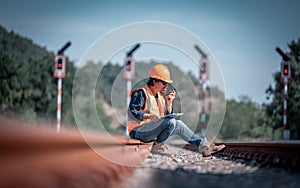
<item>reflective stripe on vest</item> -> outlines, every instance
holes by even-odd
[[[142,88],[146,96],[145,106],[146,105],[145,107],[146,111],[144,112],[149,113],[150,113],[151,107],[151,103],[149,99],[150,97],[148,92],[146,88]]]

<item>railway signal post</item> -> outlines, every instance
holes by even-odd
[[[201,109],[201,134],[204,138],[205,136],[206,132],[206,110],[205,112],[206,106],[206,94],[208,82],[209,76],[209,61],[206,53],[205,53],[196,45],[195,44],[195,49],[201,54],[201,58],[199,62],[199,80],[202,86],[201,87],[202,96]]]
[[[140,46],[140,45],[138,42],[130,51],[126,53],[126,56],[124,60],[123,78],[126,80],[127,80],[127,106],[125,107],[128,107],[130,102],[131,84],[131,80],[134,79],[135,75],[135,62],[132,55]],[[127,137],[129,135],[127,126],[127,122],[126,124],[126,131],[125,133]],[[126,123],[128,119],[128,114],[126,112]]]
[[[56,129],[58,133],[60,132],[61,122],[61,113],[62,95],[62,78],[64,78],[66,73],[66,58],[63,53],[71,44],[71,42],[67,42],[58,52],[54,60],[55,64],[54,71],[54,77],[57,78],[58,82],[57,102],[57,118],[56,125],[57,123]]]
[[[276,50],[281,56],[282,57],[281,68],[281,81],[284,85],[283,95],[284,99],[283,106],[283,139],[288,140],[290,139],[290,131],[287,126],[287,109],[288,91],[288,84],[291,80],[291,69],[290,60],[285,53],[282,52],[280,48],[277,47]]]

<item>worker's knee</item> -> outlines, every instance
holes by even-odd
[[[164,123],[168,128],[169,129],[173,130],[174,128],[175,130],[176,124],[176,120],[173,118],[169,118],[171,119],[166,119],[164,122]]]

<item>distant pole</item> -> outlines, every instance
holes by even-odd
[[[57,103],[57,132],[60,132],[61,122],[61,110],[62,94],[62,78],[58,78],[58,88]]]
[[[288,95],[288,83],[284,83],[284,95],[283,110],[283,123],[284,133],[283,138],[289,140],[289,136],[290,137],[288,132],[286,131],[287,129],[287,101],[288,97],[287,99]]]
[[[63,54],[66,49],[71,45],[71,42],[67,42],[58,52],[55,58],[54,63],[55,61],[54,77],[57,78],[58,78],[57,86],[57,114],[56,129],[57,133],[59,133],[61,128],[61,118],[62,100],[62,78],[64,78],[66,73],[66,59],[64,55]]]
[[[291,80],[291,71],[290,60],[285,53],[282,52],[280,48],[277,47],[276,50],[281,56],[282,57],[281,68],[281,81],[284,85],[283,96],[284,97],[283,104],[283,139],[288,140],[290,139],[290,131],[287,125],[287,111],[288,93],[288,84]]]
[[[199,80],[202,86],[201,89],[202,94],[201,111],[201,134],[204,138],[205,137],[206,131],[206,95],[207,87],[209,76],[208,72],[209,61],[207,57],[207,54],[202,51],[197,45],[195,45],[195,49],[200,53],[202,58],[200,59],[199,64]]]
[[[127,51],[126,57],[124,60],[125,63],[123,73],[123,78],[127,80],[127,104],[126,108],[128,108],[130,101],[131,95],[130,97],[131,89],[131,81],[135,76],[135,64],[134,60],[132,56],[133,52],[135,52],[140,46],[140,44],[138,42],[128,53]],[[128,123],[128,115],[126,112],[126,126],[125,135],[128,136],[129,136],[127,121]]]

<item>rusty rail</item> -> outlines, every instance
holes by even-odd
[[[265,163],[270,165],[279,166],[294,170],[300,170],[300,141],[287,141],[277,142],[255,142],[251,143],[247,142],[235,142],[217,143],[220,144],[225,144],[226,148],[218,153],[218,154],[226,156],[233,158],[241,158],[247,160],[255,160],[261,163]]]
[[[297,171],[300,171],[300,141],[271,141],[267,142],[223,142],[215,143],[216,145],[225,144],[226,148],[215,154],[219,155],[226,156],[233,159],[238,159],[236,158],[244,159],[249,161],[254,160],[262,164],[266,164],[274,166],[278,166]],[[198,148],[190,144],[172,144],[175,146],[197,151]]]
[[[108,187],[118,184],[118,180],[123,176],[131,172],[134,168],[148,156],[152,144],[145,144],[135,140],[125,138],[121,136],[112,136],[102,133],[87,133],[88,137],[83,138],[78,131],[70,130],[62,130],[60,134],[57,134],[54,128],[48,129],[35,127],[27,125],[21,125],[22,123],[6,118],[0,117],[0,187],[91,187]]]

